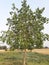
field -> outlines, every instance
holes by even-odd
[[[32,50],[32,52],[27,52],[27,56],[26,61],[27,61],[26,65],[49,65],[49,49],[36,49]],[[8,51],[0,50],[0,65],[22,65],[23,58],[23,54],[25,53],[19,52],[17,51],[19,50],[12,51]],[[38,52],[38,53],[37,54],[37,52]]]
[[[48,54],[49,56],[49,48],[45,49],[33,49],[31,52],[36,52],[39,53],[44,54]],[[0,54],[2,52],[8,52],[10,51],[0,50]],[[20,50],[15,50],[17,53],[19,51],[20,53]],[[31,50],[27,50],[27,52],[30,52],[30,51]]]
[[[48,54],[49,56],[49,49],[35,49],[31,51],[34,52],[45,54]]]

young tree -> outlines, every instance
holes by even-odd
[[[42,31],[44,28],[44,24],[47,23],[48,19],[46,17],[42,16],[42,14],[45,8],[39,9],[38,7],[34,13],[30,8],[28,4],[27,6],[26,0],[24,0],[22,1],[22,5],[21,9],[16,8],[14,4],[13,5],[12,11],[10,13],[11,17],[10,17],[6,20],[8,21],[6,25],[8,25],[9,29],[8,27],[8,30],[3,32],[2,37],[2,39],[5,43],[5,41],[9,44],[10,44],[12,49],[19,49],[24,50],[24,54],[23,65],[25,65],[26,61],[25,62],[26,58],[26,49],[33,50],[31,49],[38,48],[42,48],[43,44],[43,40],[45,40],[46,39],[48,35],[43,33]]]

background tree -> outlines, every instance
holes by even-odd
[[[20,9],[16,8],[14,4],[13,5],[12,11],[10,13],[11,16],[8,18],[7,17],[7,21],[8,21],[6,25],[8,25],[9,29],[8,27],[8,30],[3,32],[1,37],[4,42],[6,41],[7,44],[10,44],[12,49],[14,50],[15,49],[19,49],[24,50],[24,56],[23,61],[23,65],[25,65],[26,61],[25,62],[26,58],[26,49],[33,50],[31,49],[38,48],[42,48],[43,44],[43,40],[48,39],[47,37],[48,35],[43,33],[42,31],[44,28],[44,24],[47,23],[48,19],[46,17],[42,16],[42,14],[45,8],[39,9],[38,7],[35,12],[30,9],[29,5],[27,5],[26,0],[23,0],[22,3],[22,7]]]

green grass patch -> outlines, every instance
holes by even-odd
[[[20,52],[10,51],[8,52],[0,52],[0,65],[22,65],[23,57],[23,52]],[[26,57],[27,62],[26,65],[49,65],[49,55],[45,55],[36,53],[31,52],[27,52],[27,59]]]

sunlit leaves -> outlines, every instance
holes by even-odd
[[[41,32],[44,28],[44,24],[47,23],[48,19],[46,17],[42,16],[42,14],[45,8],[39,9],[38,7],[35,11],[35,12],[30,9],[29,5],[27,5],[26,0],[24,0],[22,3],[22,7],[19,9],[18,10],[15,6],[15,4],[13,4],[13,7],[11,12],[10,13],[11,17],[7,18],[7,22],[8,20],[7,24],[9,27],[7,32],[6,30],[6,35],[4,32],[5,36],[2,36],[4,40],[9,44],[11,45],[12,49],[18,48],[21,49],[30,49],[37,48],[41,48],[43,44],[43,40],[46,39],[48,39],[48,35],[46,35]],[[4,39],[4,38],[5,38],[6,39]]]

